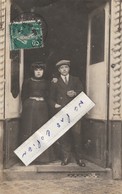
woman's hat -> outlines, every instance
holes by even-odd
[[[56,64],[57,69],[58,68],[63,65],[66,65],[70,66],[70,61],[68,60],[61,60],[57,63]]]
[[[36,69],[40,68],[45,69],[46,68],[46,64],[42,62],[36,62],[32,63],[31,67],[32,69]]]

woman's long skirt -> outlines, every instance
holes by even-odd
[[[49,117],[48,116],[48,110],[47,103],[44,101],[38,101],[34,99],[28,99],[24,102],[21,118],[21,127],[20,136],[21,142],[19,143],[23,143],[26,140],[42,126],[47,122]],[[37,163],[47,163],[55,160],[55,156],[53,151],[53,147],[50,147],[38,157],[35,161]]]

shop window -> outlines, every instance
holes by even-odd
[[[18,50],[16,51],[12,51],[10,52],[11,64],[11,92],[13,97],[16,98],[18,95],[20,91],[19,86],[20,85],[19,80],[20,80],[19,77],[20,61],[20,51]]]
[[[101,10],[101,11],[93,16],[91,22],[91,49],[90,47],[91,53],[90,64],[93,64],[98,63],[104,61],[104,46],[105,42],[104,44],[105,34],[105,10]]]

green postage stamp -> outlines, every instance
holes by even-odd
[[[10,36],[11,46],[11,50],[26,49],[36,48],[40,48],[43,47],[43,36],[41,23],[42,22],[33,20],[31,21],[15,22],[10,24]]]

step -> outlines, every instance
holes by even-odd
[[[65,166],[61,166],[60,162],[59,161],[44,165],[35,165],[25,166],[18,164],[15,165],[9,169],[4,169],[3,176],[4,176],[3,179],[6,180],[23,180],[48,179],[59,179],[65,177],[78,177],[82,176],[87,177],[87,176],[98,177],[103,176],[106,178],[111,178],[111,169],[105,168],[103,168],[93,163],[87,161],[83,161],[86,163],[86,167],[81,167],[79,166],[75,163],[71,163]]]

